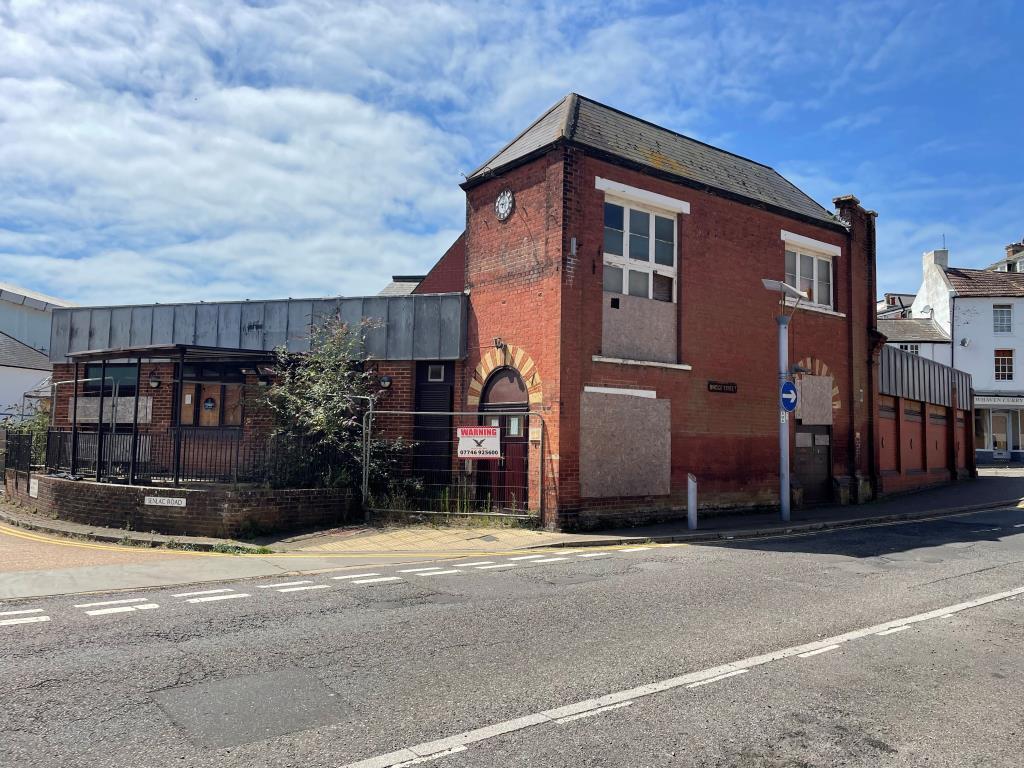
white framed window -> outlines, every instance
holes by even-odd
[[[444,364],[428,364],[427,378],[428,382],[444,382]]]
[[[801,291],[806,292],[811,302],[834,310],[834,298],[832,257],[788,245],[785,251],[785,282]]]
[[[677,218],[675,213],[642,207],[609,196],[604,203],[604,291],[667,302],[676,302],[677,256]]]
[[[1004,304],[997,304],[993,306],[993,332],[997,334],[1008,334],[1012,332],[1012,305]]]
[[[994,352],[994,377],[996,381],[1012,381],[1014,377],[1014,351],[1011,349],[996,349]]]
[[[916,355],[920,355],[920,345],[917,343],[901,343],[897,346],[902,350],[910,353]]]

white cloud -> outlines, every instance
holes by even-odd
[[[835,129],[871,128],[881,120],[882,111],[829,112],[829,95],[877,87],[889,61],[909,56],[929,30],[927,17],[910,17],[887,1],[824,7],[711,3],[658,10],[633,2],[547,3],[525,12],[522,5],[467,2],[337,2],[321,0],[250,4],[236,0],[159,4],[108,1],[87,4],[0,2],[0,208],[0,277],[85,303],[376,292],[393,274],[426,270],[462,229],[464,210],[459,173],[473,169],[564,93],[573,89],[668,127],[733,146],[765,121],[779,120],[814,131],[831,120]],[[884,173],[835,160],[820,171],[798,167],[817,200],[853,190],[874,207],[873,189],[894,203],[926,182],[893,184]]]

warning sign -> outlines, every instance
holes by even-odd
[[[498,427],[461,427],[457,428],[458,444],[458,459],[499,459],[501,455],[500,450],[500,435]]]

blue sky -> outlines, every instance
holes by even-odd
[[[570,89],[774,167],[829,208],[835,195],[851,193],[879,212],[879,290],[915,290],[922,251],[948,244],[952,264],[980,267],[1000,258],[1004,244],[1024,237],[1024,64],[1024,4],[1003,0],[982,3],[608,2],[549,3],[331,2],[53,3],[0,0],[0,279],[86,304],[374,293],[393,275],[425,272],[461,230],[465,210],[459,180]]]

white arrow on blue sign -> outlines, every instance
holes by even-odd
[[[781,407],[787,412],[793,412],[796,408],[798,400],[798,394],[797,389],[794,383],[790,381],[786,381],[781,384],[780,397]]]

